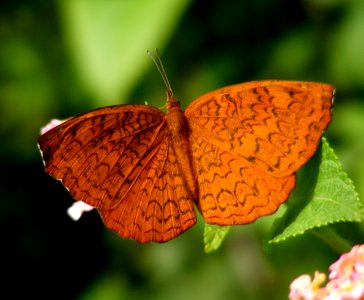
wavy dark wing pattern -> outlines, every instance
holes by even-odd
[[[274,212],[287,197],[294,186],[294,174],[315,152],[323,131],[330,122],[334,88],[330,85],[310,82],[276,81],[251,82],[230,86],[207,94],[194,100],[187,108],[185,113],[191,131],[190,140],[193,158],[200,190],[200,200],[199,207],[207,222],[221,224],[239,224],[254,221],[256,217]],[[236,209],[240,205],[247,214],[247,217]]]
[[[140,242],[156,241],[161,242],[167,241],[177,236],[193,225],[196,221],[193,204],[183,184],[170,142],[164,114],[156,108],[142,105],[126,105],[102,108],[80,115],[65,122],[41,136],[38,142],[43,155],[46,171],[52,176],[61,181],[75,199],[85,202],[97,208],[102,216],[105,225],[126,238],[132,238]]]
[[[280,177],[275,177],[268,173],[263,171],[236,155],[228,151],[224,150],[200,137],[193,137],[191,140],[191,146],[199,187],[199,198],[198,207],[206,222],[212,224],[225,225],[244,224],[252,222],[259,217],[273,213],[277,210],[280,204],[284,202],[295,185],[295,175]]]
[[[301,167],[315,152],[323,131],[331,121],[331,109],[334,89],[331,85],[307,82],[277,81],[257,81],[230,86],[207,94],[197,99],[190,104],[185,112],[193,135],[202,136],[213,144],[231,152],[248,161],[262,170],[277,176],[286,176],[291,174]]]

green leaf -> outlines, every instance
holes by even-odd
[[[163,48],[191,0],[148,0],[130,1],[108,0],[60,0],[60,10],[63,23],[63,32],[76,68],[85,87],[95,99],[97,105],[123,104],[122,100],[126,97],[151,62],[145,51],[157,48]]]
[[[205,223],[204,231],[204,235],[205,253],[210,253],[214,251],[218,250],[230,229],[230,226],[222,226]]]
[[[360,200],[352,182],[344,171],[338,159],[324,137],[320,146],[314,157],[301,169],[297,176],[297,186],[287,203],[288,208],[283,217],[277,220],[272,228],[271,237],[267,244],[281,242],[288,238],[303,234],[307,231],[316,228],[339,222],[359,222],[364,220],[364,206]]]

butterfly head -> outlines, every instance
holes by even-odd
[[[167,89],[167,100],[166,107],[168,111],[169,111],[174,108],[180,108],[180,101],[176,99],[173,95],[172,90]]]

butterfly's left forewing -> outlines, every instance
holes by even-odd
[[[163,242],[171,239],[186,230],[196,222],[192,201],[181,182],[173,151],[170,142],[164,114],[157,109],[149,106],[135,105],[127,105],[104,108],[89,112],[69,120],[39,137],[39,145],[42,152],[46,170],[49,174],[62,182],[76,200],[83,201],[97,208],[101,214],[106,226],[117,232],[123,237],[132,238],[140,242],[158,241]],[[181,198],[181,202],[174,202],[176,198]]]

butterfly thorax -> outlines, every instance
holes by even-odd
[[[195,201],[197,201],[198,195],[198,191],[196,178],[194,169],[192,163],[191,153],[189,141],[189,131],[188,123],[183,111],[180,107],[179,101],[175,99],[172,95],[167,93],[167,113],[166,118],[170,140],[174,153],[175,153],[177,162],[185,184],[191,197]]]

